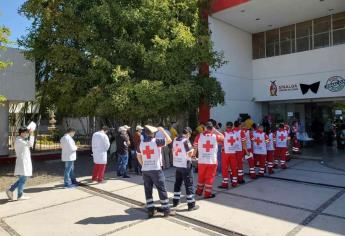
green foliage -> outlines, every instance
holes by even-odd
[[[7,28],[2,26],[1,28],[0,26],[0,50],[6,50],[6,44],[7,46],[10,42],[11,41],[7,38],[10,36],[10,30]],[[0,70],[5,68],[11,65],[13,63],[6,61],[0,61]]]
[[[4,104],[4,102],[8,101],[7,100],[5,96],[1,95],[0,96],[0,106]]]
[[[8,28],[4,27],[0,27],[0,50],[6,50],[5,44],[6,45],[10,43],[10,42],[8,38],[10,34],[10,30]],[[0,59],[0,70],[4,69],[9,66],[13,64],[12,63],[8,61],[1,61]],[[7,101],[6,97],[0,94],[0,105]]]
[[[36,0],[29,0],[21,7],[21,13],[34,20],[28,35],[19,42],[28,49],[27,57],[36,59],[38,71],[37,83],[44,107],[55,106],[60,113],[71,115],[87,115],[110,116],[129,121],[168,116],[196,109],[202,95],[211,106],[224,102],[224,94],[219,83],[214,79],[199,77],[197,73],[200,63],[208,63],[211,68],[217,69],[224,63],[223,54],[213,51],[207,24],[200,19],[198,0],[99,0],[95,1],[75,0],[58,0],[54,1]]]

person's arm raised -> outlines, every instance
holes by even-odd
[[[163,127],[158,127],[158,130],[162,132],[164,134],[165,138],[166,145],[169,145],[172,141],[171,137],[169,135],[164,129]]]
[[[218,137],[218,141],[221,142],[224,140],[224,135],[216,129],[214,127],[213,129],[213,133],[217,135]]]

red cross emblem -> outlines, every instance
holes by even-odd
[[[154,154],[154,150],[150,149],[150,146],[146,146],[145,151],[144,149],[143,153],[147,158],[148,159],[149,159],[152,157],[150,156]]]
[[[210,152],[211,148],[212,150],[214,145],[213,146],[209,140],[205,143],[207,144],[203,144],[203,148],[205,148],[206,152]]]
[[[285,137],[282,133],[279,137],[281,141],[284,141],[286,137]]]
[[[236,141],[237,140],[232,137],[234,136],[231,136],[230,139],[227,140],[228,144],[229,143],[232,147]]]
[[[263,142],[258,136],[254,141],[255,141],[258,146]]]
[[[182,150],[178,145],[177,143],[175,146],[175,156],[178,156],[180,152],[181,154]]]

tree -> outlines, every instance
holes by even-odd
[[[222,54],[213,50],[209,32],[199,13],[200,2],[196,0],[100,0],[96,1],[68,0],[45,1],[41,0],[28,0],[19,11],[33,21],[29,34],[20,41],[20,45],[28,49],[27,56],[35,60],[38,70],[37,84],[44,107],[55,106],[61,114],[79,116],[90,115],[112,117],[125,121],[143,120],[174,115],[196,109],[201,96],[205,97],[208,104],[214,106],[224,102],[224,93],[220,85],[214,78],[202,77],[197,73],[200,64],[206,62],[215,70],[224,63]]]
[[[6,46],[4,46],[10,43],[10,42],[8,38],[10,34],[10,30],[7,28],[3,26],[0,26],[0,50],[6,50]],[[5,61],[1,61],[0,59],[0,70],[4,69],[12,64],[10,63],[12,62]],[[4,103],[6,101],[6,97],[0,94],[0,105]]]

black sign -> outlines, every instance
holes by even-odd
[[[315,95],[317,93],[320,85],[320,81],[315,83],[314,83],[310,85],[304,84],[300,84],[300,87],[303,95],[307,93],[310,89]]]

